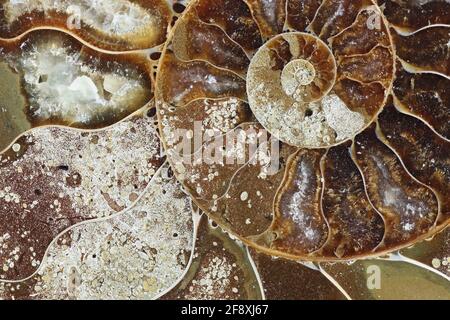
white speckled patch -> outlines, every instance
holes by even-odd
[[[0,248],[0,279],[19,280],[29,275],[37,268],[48,245],[54,237],[65,229],[81,221],[108,216],[124,210],[134,203],[147,186],[151,178],[162,163],[159,152],[159,141],[151,118],[144,118],[140,114],[104,130],[90,133],[60,128],[41,128],[31,131],[20,138],[13,147],[0,157],[0,234],[2,246]],[[20,256],[20,260],[13,257]]]
[[[48,251],[42,265],[36,275],[25,281],[18,283],[0,283],[0,297],[21,299],[150,299],[172,286],[179,280],[188,264],[193,244],[193,231],[192,210],[190,201],[174,178],[168,176],[166,164],[153,179],[146,192],[136,205],[126,212],[104,220],[89,222],[75,226],[54,241]]]

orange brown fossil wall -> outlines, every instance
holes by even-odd
[[[450,172],[445,107],[448,76],[448,25],[434,26],[446,23],[446,14],[436,14],[448,5],[438,1],[416,4],[393,1],[300,0],[276,1],[223,0],[213,2],[196,0],[191,2],[170,36],[163,52],[155,92],[161,135],[176,175],[188,189],[196,203],[212,218],[247,244],[267,253],[303,260],[337,260],[380,255],[412,244],[434,235],[447,226],[449,221],[447,203]],[[174,135],[179,130],[194,130],[184,119],[191,114],[209,130],[223,136],[251,128],[268,133],[274,143],[279,143],[281,164],[275,175],[266,175],[264,165],[216,163],[212,165],[185,163],[179,153],[182,141]],[[330,71],[332,67],[323,52],[328,52],[335,63],[336,77],[321,77],[321,70]],[[227,114],[236,101],[246,105],[245,117],[236,112]],[[419,12],[435,18],[429,20],[430,26],[421,24],[416,17]],[[329,84],[331,90],[308,96],[303,93],[319,93]],[[187,157],[200,154],[197,147]],[[198,36],[190,43],[187,39],[194,34]],[[244,158],[249,155],[244,151],[239,155]],[[276,87],[280,95],[271,94]],[[401,22],[399,11],[405,18]]]

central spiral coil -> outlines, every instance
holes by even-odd
[[[279,139],[292,145],[320,147],[334,142],[335,137],[330,124],[322,121],[324,116],[325,120],[332,117],[331,111],[326,109],[330,96],[323,100],[332,89],[335,84],[337,71],[336,62],[332,53],[323,41],[316,37],[306,33],[292,32],[275,36],[264,44],[252,58],[247,75],[247,93],[251,109],[261,124],[272,134]],[[313,128],[319,128],[319,132]]]

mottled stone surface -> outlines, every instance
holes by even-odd
[[[135,205],[126,211],[109,218],[88,222],[74,226],[53,241],[47,252],[37,273],[27,280],[16,283],[8,283],[0,282],[0,297],[8,299],[148,299],[153,298],[180,280],[187,266],[192,250],[194,229],[190,200],[182,191],[175,179],[168,176],[168,166],[166,165],[159,170],[142,196]]]
[[[68,129],[47,127],[34,130],[20,137],[0,158],[0,279],[19,280],[28,276],[35,271],[41,262],[45,251],[54,237],[72,225],[87,220],[109,216],[124,210],[132,205],[143,192],[161,163],[159,141],[151,118],[146,117],[139,113],[127,120],[102,131],[92,132],[81,132]]]

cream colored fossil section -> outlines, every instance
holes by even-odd
[[[301,146],[318,146],[330,144],[335,139],[330,123],[324,122],[327,117],[327,110],[331,122],[336,117],[328,110],[341,107],[344,114],[347,108],[336,96],[333,100],[328,99],[321,104],[321,99],[328,94],[334,85],[337,71],[336,63],[332,53],[323,41],[309,34],[303,33],[287,33],[276,36],[264,44],[252,58],[247,75],[247,92],[250,106],[256,117],[265,128],[279,139],[292,145]],[[364,124],[364,120],[360,118],[359,125],[357,120],[348,122],[357,126],[356,131],[362,128]]]
[[[130,50],[150,48],[163,43],[166,37],[166,32],[172,16],[172,12],[167,2],[163,0],[152,0],[148,1],[136,0],[77,0],[73,1],[61,0],[4,0],[0,5],[0,37],[7,38],[16,37],[32,28],[50,26],[64,29],[79,36],[91,44],[104,49],[117,50]]]
[[[85,223],[74,227],[57,238],[50,247],[37,273],[27,280],[16,283],[0,283],[0,297],[8,299],[150,299],[165,291],[180,279],[188,265],[193,245],[193,234],[194,226],[190,201],[174,178],[168,176],[168,166],[164,165],[155,177],[137,204],[124,213],[105,220]]]
[[[102,218],[124,210],[134,203],[142,193],[161,164],[160,145],[153,123],[154,119],[136,113],[136,115],[105,130],[87,133],[68,129],[43,127],[32,131],[19,138],[0,158],[0,279],[13,280],[23,279],[35,271],[41,263],[45,251],[54,237],[67,228],[79,222],[95,218]]]
[[[0,127],[4,133],[0,139],[0,151],[9,145],[18,135],[31,128],[44,125],[62,125],[86,129],[100,128],[113,124],[146,105],[152,98],[152,81],[149,74],[151,66],[144,55],[136,54],[124,54],[116,55],[100,53],[91,49],[64,33],[50,30],[35,31],[13,41],[0,41],[0,85],[7,88],[1,91],[0,114],[2,121]]]

